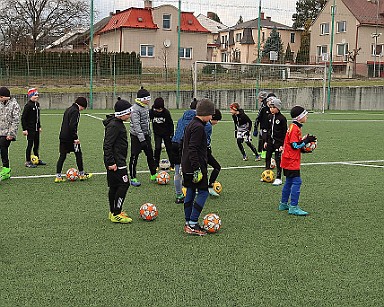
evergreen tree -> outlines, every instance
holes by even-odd
[[[311,24],[311,20],[307,20],[304,26],[304,31],[302,32],[301,39],[301,44],[300,49],[297,54],[296,61],[297,64],[308,64],[309,62],[310,41],[310,34],[309,29]]]
[[[262,57],[263,59],[269,61],[270,51],[274,51],[278,53],[278,62],[282,62],[283,58],[283,44],[279,33],[276,28],[277,27],[274,27],[271,32],[264,45],[262,52]]]
[[[328,0],[297,0],[296,5],[296,11],[297,12],[292,15],[292,20],[294,21],[293,26],[294,29],[301,28],[304,26],[306,21],[310,19],[311,22],[315,20],[319,13],[324,7],[326,4]]]
[[[293,54],[291,50],[290,44],[288,43],[285,53],[285,61],[286,63],[290,63],[293,62]]]

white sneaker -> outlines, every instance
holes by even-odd
[[[217,197],[221,196],[212,188],[210,186],[208,189],[210,195]]]
[[[278,179],[275,179],[273,183],[272,184],[272,185],[277,186],[282,184],[282,180],[277,178]]]

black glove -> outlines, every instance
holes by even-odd
[[[148,147],[148,143],[146,141],[142,141],[141,143],[140,141],[141,148],[142,150],[146,150]]]
[[[315,142],[317,140],[316,136],[312,135],[307,135],[303,140],[304,143],[307,144],[313,142]]]

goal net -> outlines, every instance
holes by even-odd
[[[324,111],[326,100],[327,67],[322,65],[267,64],[261,63],[246,64],[240,63],[214,62],[204,61],[196,61],[193,65],[193,78],[194,96],[198,98],[210,98],[219,109],[227,109],[231,103],[238,102],[244,109],[251,110],[257,110],[259,106],[257,96],[260,91],[273,92],[282,101],[283,109],[289,109],[296,105],[300,105],[309,110],[319,110]]]

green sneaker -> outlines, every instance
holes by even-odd
[[[301,216],[305,216],[309,214],[309,213],[301,209],[298,205],[294,206],[289,205],[289,209],[288,213],[292,215]]]
[[[261,158],[264,159],[266,158],[266,151],[263,150],[261,153]]]
[[[11,176],[11,169],[9,168],[3,167],[0,173],[0,179],[1,181],[9,179]]]
[[[289,204],[287,203],[280,202],[278,209],[280,211],[288,210],[289,208]]]
[[[150,176],[150,180],[152,181],[156,181],[157,176],[157,172],[156,174]]]

